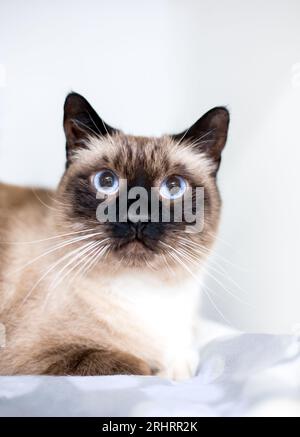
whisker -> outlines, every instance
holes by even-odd
[[[92,237],[95,236],[103,234],[101,232],[97,232],[95,233],[79,237],[69,240],[66,242],[60,244],[51,249],[36,257],[32,260],[28,262],[23,266],[19,268],[12,272],[13,273],[19,272],[20,271],[32,264],[43,257],[58,250],[67,246]]]
[[[101,242],[97,241],[98,242],[91,242],[91,243],[88,248],[78,254],[76,257],[76,254],[68,264],[72,264],[75,260],[76,264],[73,266],[67,271],[63,277],[60,277],[62,272],[59,272],[59,273],[56,278],[56,282],[57,283],[53,284],[54,280],[50,285],[50,287],[46,296],[45,301],[43,308],[45,309],[48,304],[50,298],[53,293],[57,287],[63,280],[63,279],[69,275],[87,258],[87,261],[90,261],[90,257],[98,250],[99,250],[99,245],[101,245]],[[68,284],[69,287],[77,275],[78,271],[69,279]],[[76,262],[76,261],[79,257],[79,261]],[[103,248],[102,246],[101,249]],[[81,256],[84,255],[83,257]]]
[[[70,261],[66,263],[58,273],[50,285],[50,290],[57,287],[63,280],[72,270],[72,269],[77,267],[78,263],[69,270],[63,275],[62,274],[65,270],[79,258],[79,265],[81,262],[81,258],[85,253],[89,251],[94,247],[100,243],[98,241],[94,242],[87,243],[87,247],[84,250],[79,252],[79,254],[76,254]]]
[[[207,274],[211,274],[209,273],[209,269],[213,270],[214,272],[219,274],[230,281],[235,287],[244,294],[249,295],[249,293],[241,288],[237,282],[229,276],[227,272],[217,269],[210,264],[210,260],[206,266],[206,270]],[[195,261],[195,262],[199,263],[199,259],[195,256],[197,255],[192,254],[186,250],[187,249],[181,247],[181,249],[182,250],[187,254],[185,255],[192,257]],[[179,245],[181,246],[181,242],[179,240]],[[214,277],[216,281],[217,282],[218,282],[217,278]],[[222,286],[225,290],[225,288],[222,284]],[[251,306],[252,306],[252,304],[248,304]]]
[[[59,209],[58,209],[46,204],[39,196],[34,188],[31,189],[33,193],[39,202],[44,206],[49,209],[54,211],[58,211],[60,212],[63,210]]]
[[[214,252],[213,255],[214,256],[216,257],[240,271],[247,271],[240,266],[239,266],[233,263],[232,262],[221,255]],[[206,248],[206,247],[189,239],[186,239],[186,241],[191,243],[196,246],[200,249],[204,251],[203,252],[207,254],[211,254],[211,250]]]
[[[194,279],[201,287],[201,288],[204,292],[208,298],[210,302],[214,308],[221,317],[228,325],[232,326],[231,322],[226,318],[222,312],[218,307],[212,298],[207,290],[209,290],[209,288],[205,285],[201,283],[197,277],[175,253],[169,252],[169,255],[175,259]],[[173,248],[170,249],[173,250]]]
[[[52,281],[49,288],[45,298],[45,301],[43,306],[43,310],[45,310],[48,304],[50,298],[54,292],[58,284],[54,285],[56,286],[51,286],[54,281]],[[76,267],[81,261],[81,257],[84,252],[94,250],[90,247],[93,246],[93,242],[91,242],[88,245],[87,250],[85,247],[85,250],[76,255],[72,257],[71,262],[67,263],[69,264],[73,263],[78,257],[80,258],[79,263],[77,262],[75,266]],[[57,276],[56,274],[56,279],[60,274],[62,272],[59,272]],[[72,270],[71,268],[70,271]]]
[[[80,275],[79,280],[84,277],[85,273],[90,265],[94,262],[95,258],[94,258],[97,254],[105,249],[106,246],[101,246],[97,245],[97,246],[93,248],[91,252],[85,257],[82,260],[80,268],[75,273],[71,279],[69,283],[73,283],[76,278]]]
[[[241,288],[237,282],[226,272],[221,271],[217,269],[210,264],[210,260],[209,260],[206,266],[207,268],[212,270],[216,273],[220,274],[223,278],[227,279],[242,293],[246,295],[249,295],[249,292]]]
[[[242,304],[254,308],[253,305],[246,301],[242,299],[230,290],[226,288],[220,280],[208,271],[208,269],[205,269],[205,273],[213,279],[214,279],[217,284],[221,286],[223,290],[229,294],[230,296],[238,301]],[[181,256],[185,258],[187,261],[196,266],[197,266],[199,261],[194,255],[187,253],[182,247],[181,249]],[[178,253],[180,253],[179,250]]]
[[[95,228],[88,228],[90,229],[85,229],[78,231],[71,232],[64,234],[58,234],[58,235],[47,238],[34,240],[26,241],[0,241],[0,244],[10,244],[15,245],[22,244],[20,245],[29,244],[35,244],[52,240],[62,238],[67,236],[71,236],[77,234],[86,232],[95,231]]]
[[[211,236],[215,239],[221,242],[227,246],[233,249],[234,249],[233,245],[225,240],[215,233],[211,231],[208,231],[207,229],[207,234]]]
[[[165,253],[162,253],[162,256],[165,264],[169,272],[174,276],[175,274],[174,270],[172,270],[170,264],[169,264],[166,256]]]
[[[64,202],[59,201],[59,200],[54,197],[50,196],[49,192],[47,192],[47,196],[51,201],[56,203],[62,206],[62,207],[69,206],[67,207],[72,207],[72,205],[70,204],[68,204]]]
[[[110,238],[107,238],[101,241],[97,241],[90,246],[87,250],[79,254],[80,259],[79,260],[70,270],[66,272],[64,276],[61,278],[59,282],[53,285],[53,287],[57,287],[58,284],[63,281],[63,279],[67,276],[76,268],[87,258],[91,256],[91,250],[99,248],[99,245],[102,249],[103,247],[103,243],[109,239]],[[65,267],[63,270],[62,268],[63,272],[68,266],[65,266]],[[82,257],[81,259],[82,255],[86,255],[83,258]],[[61,270],[60,275],[62,272]],[[87,255],[86,253],[87,251]]]
[[[84,266],[81,272],[81,276],[79,277],[83,277],[86,276],[89,272],[93,270],[93,269],[97,263],[101,256],[106,254],[108,249],[108,245],[107,245],[103,247],[99,247],[97,251],[96,249],[95,255],[94,253],[91,255],[95,257],[90,259],[91,262],[89,262],[86,264]]]
[[[196,248],[194,246],[192,241],[190,240],[181,240],[181,244],[182,244],[185,246],[190,250],[197,253],[198,252],[202,255],[206,257],[210,256],[209,261],[210,264],[214,263],[213,264],[220,270],[220,274],[222,271],[224,275],[225,274],[227,273],[225,269],[219,262],[212,258],[212,256],[211,251],[207,250],[207,252],[204,252],[200,247]]]
[[[24,299],[22,300],[21,305],[23,305],[28,299],[36,288],[49,273],[58,265],[66,259],[84,248],[86,246],[78,248],[77,248],[66,254],[50,266],[46,271],[39,279],[29,291],[26,295]],[[91,243],[86,243],[89,244]]]

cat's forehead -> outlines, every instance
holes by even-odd
[[[179,144],[169,136],[155,137],[143,137],[126,135],[118,133],[118,134],[104,138],[90,137],[85,148],[81,149],[76,153],[77,164],[88,167],[107,167],[114,170],[123,177],[130,178],[139,173],[143,173],[153,180],[163,175],[179,174],[186,173],[196,176],[208,177],[213,167],[213,163],[204,154],[194,150],[188,143],[184,143]]]
[[[172,161],[168,152],[168,142],[166,138],[151,138],[131,136],[121,135],[116,135],[113,139],[113,145],[107,153],[107,158],[109,163],[112,163],[114,169],[119,173],[129,177],[139,171],[143,171],[153,178],[154,178],[161,173],[167,173],[172,165]],[[106,154],[104,154],[104,159]]]

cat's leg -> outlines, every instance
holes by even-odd
[[[43,374],[52,375],[76,375],[85,376],[108,375],[114,375],[118,374],[129,375],[151,375],[153,372],[148,364],[142,360],[130,354],[121,351],[90,349],[85,348],[74,350],[66,348],[54,362],[46,368]]]

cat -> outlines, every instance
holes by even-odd
[[[0,375],[30,374],[55,375],[103,375],[122,374],[157,375],[175,379],[189,378],[197,369],[198,355],[196,338],[202,278],[205,270],[205,263],[213,245],[219,222],[221,202],[216,180],[222,152],[226,142],[229,123],[229,111],[223,107],[217,107],[209,111],[188,129],[180,134],[149,138],[127,135],[105,123],[83,96],[73,92],[66,97],[64,108],[64,129],[66,137],[66,169],[56,191],[17,187],[5,184],[0,184],[0,321],[6,328],[6,346],[0,350]],[[188,232],[187,223],[171,221],[135,221],[116,219],[111,222],[98,220],[97,209],[103,201],[114,199],[117,209],[123,180],[127,182],[126,193],[130,188],[141,187],[148,192],[155,186],[160,197],[166,197],[172,206],[187,188],[204,187],[204,222],[201,232]]]

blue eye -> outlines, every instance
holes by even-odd
[[[163,197],[170,200],[174,200],[182,196],[185,192],[187,188],[187,181],[183,178],[179,176],[170,176],[165,179],[162,183],[159,190],[162,197]]]
[[[117,176],[113,171],[109,170],[102,170],[95,174],[93,178],[93,184],[95,188],[98,192],[101,192],[107,194],[113,194],[118,191],[119,187],[119,180]]]

